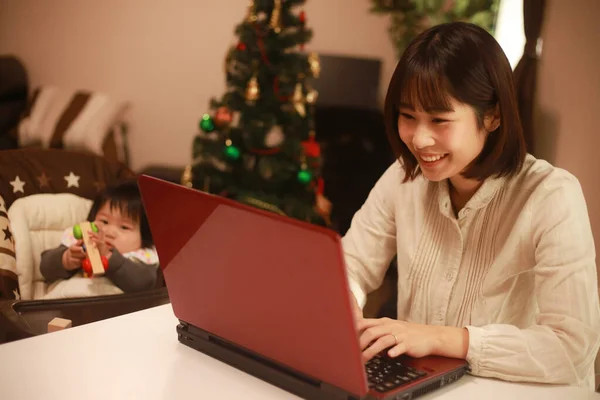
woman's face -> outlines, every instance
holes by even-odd
[[[439,181],[450,178],[454,184],[465,178],[460,175],[482,151],[489,131],[479,126],[474,109],[451,98],[449,110],[424,110],[420,107],[408,105],[401,106],[398,122],[399,135],[401,139],[416,158],[424,177],[431,181]]]

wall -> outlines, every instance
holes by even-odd
[[[579,0],[576,7],[569,2],[561,0],[548,0],[543,36],[543,51],[539,70],[537,99],[538,107],[536,120],[538,128],[536,150],[539,156],[573,173],[581,182],[587,202],[595,238],[597,254],[600,252],[600,158],[597,153],[600,146],[599,118],[600,106],[600,47],[598,43],[600,36],[600,0]]]
[[[11,53],[20,57],[28,69],[32,85],[53,84],[68,88],[84,88],[106,92],[116,98],[130,100],[133,104],[130,114],[132,166],[138,170],[149,164],[184,166],[191,158],[191,145],[199,117],[206,109],[211,96],[220,96],[224,91],[223,59],[227,48],[235,42],[234,27],[246,14],[249,0],[147,0],[143,1],[127,0],[0,0],[0,53]],[[387,33],[388,18],[369,14],[369,0],[313,0],[306,3],[307,24],[314,30],[314,39],[305,49],[321,52],[381,58],[384,62],[381,87],[386,87],[395,66],[395,55]]]

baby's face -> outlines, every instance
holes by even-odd
[[[134,221],[127,216],[122,214],[118,207],[112,208],[108,202],[101,207],[96,216],[95,223],[110,249],[115,249],[122,254],[137,250],[141,248],[141,236],[139,223]]]

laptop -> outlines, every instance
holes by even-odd
[[[361,350],[355,328],[340,237],[334,231],[239,203],[235,201],[143,175],[138,181],[174,313],[179,321],[176,330],[181,343],[246,372],[301,397],[311,399],[412,399],[456,381],[468,370],[466,361],[434,356],[419,358],[378,356],[365,365],[361,358]]]

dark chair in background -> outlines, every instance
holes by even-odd
[[[24,66],[17,58],[10,56],[0,56],[0,150],[13,149],[18,147],[16,130],[21,116],[26,109],[28,101],[28,94],[29,88],[28,77]]]
[[[325,195],[332,203],[332,229],[336,230],[340,235],[344,235],[350,226],[353,215],[359,210],[375,183],[395,159],[388,144],[380,101],[380,79],[381,61],[376,59],[320,54],[321,73],[319,78],[310,83],[319,93],[315,114],[315,124],[316,138],[322,147],[323,162],[322,173],[325,184]],[[396,317],[396,299],[397,277],[395,262],[391,264],[381,288],[369,295],[364,315]]]

